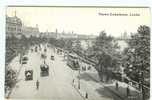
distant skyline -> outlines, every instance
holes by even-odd
[[[23,21],[24,25],[29,26],[35,27],[37,23],[40,31],[41,32],[47,32],[45,31],[53,32],[57,29],[60,33],[64,31],[66,33],[72,33],[72,31],[75,33],[79,34],[94,35],[99,35],[100,32],[104,30],[108,35],[111,35],[116,37],[121,36],[122,33],[127,32],[128,34],[137,32],[137,28],[141,25],[145,25],[150,26],[150,17],[151,17],[149,8],[85,8],[87,7],[82,8],[74,7],[75,8],[69,7],[20,7],[7,7],[6,14],[11,17],[15,15],[15,10],[16,12],[17,17],[19,17]],[[124,14],[131,14],[129,13],[139,14],[139,16],[127,16]],[[120,14],[118,15],[113,15],[109,16],[110,13],[116,14]]]

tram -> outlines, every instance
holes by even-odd
[[[62,55],[63,51],[62,49],[58,48],[57,49],[57,54]]]
[[[79,70],[80,66],[79,64],[77,55],[71,54],[69,54],[68,57],[67,64],[71,69],[75,70]]]

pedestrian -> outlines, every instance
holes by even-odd
[[[118,90],[118,82],[116,82],[116,90]]]
[[[142,84],[140,80],[139,83],[139,90],[142,90]]]
[[[126,90],[127,94],[127,98],[130,94],[130,90],[128,85]]]
[[[36,86],[37,91],[39,88],[39,81],[37,79]]]
[[[73,85],[75,80],[76,79],[73,79]]]
[[[86,92],[85,98],[88,99],[88,93]]]

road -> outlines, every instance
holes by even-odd
[[[45,60],[41,58],[41,53],[44,51],[33,52],[29,50],[28,54],[26,56],[28,57],[28,61],[27,64],[21,66],[18,62],[17,64],[17,58],[19,58],[20,57],[15,58],[11,63],[10,66],[14,66],[12,68],[16,69],[20,67],[21,69],[18,76],[18,82],[14,88],[9,98],[14,100],[18,99],[23,100],[35,100],[33,99],[42,100],[84,100],[85,95],[86,91],[88,94],[89,100],[115,100],[112,98],[114,98],[112,94],[105,90],[104,91],[104,87],[99,83],[93,80],[87,75],[84,74],[87,72],[81,72],[82,76],[80,81],[81,85],[81,89],[79,91],[77,88],[78,84],[78,80],[77,75],[78,77],[78,71],[75,71],[66,65],[66,61],[64,60],[63,55],[60,55],[56,54],[52,48],[47,48],[47,52],[46,53],[47,57],[45,61],[49,66],[49,76],[47,77],[41,77],[40,74],[40,66],[44,61]],[[33,71],[33,80],[27,81],[25,81],[25,70],[27,70],[28,69],[32,69]],[[39,80],[40,84],[39,90],[36,89],[36,81]],[[51,54],[55,56],[55,60],[54,61],[50,59]],[[75,80],[74,84],[73,82],[72,84],[74,78]],[[44,45],[42,48],[43,51],[44,47]],[[83,98],[83,94],[84,92],[84,96]]]

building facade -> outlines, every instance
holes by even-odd
[[[55,38],[56,40],[57,36],[57,33],[53,32],[41,32],[40,35],[40,37],[53,38]]]
[[[22,35],[22,23],[21,19],[16,16],[12,17],[10,17],[6,16],[6,37],[10,37],[14,35],[14,36],[19,37]]]
[[[74,39],[78,38],[78,35],[73,33],[58,33],[57,35],[57,39],[62,39],[60,38],[67,39]]]
[[[26,36],[28,39],[30,36],[39,37],[40,35],[40,34],[38,26],[36,24],[36,27],[23,26],[22,29],[22,34]]]

